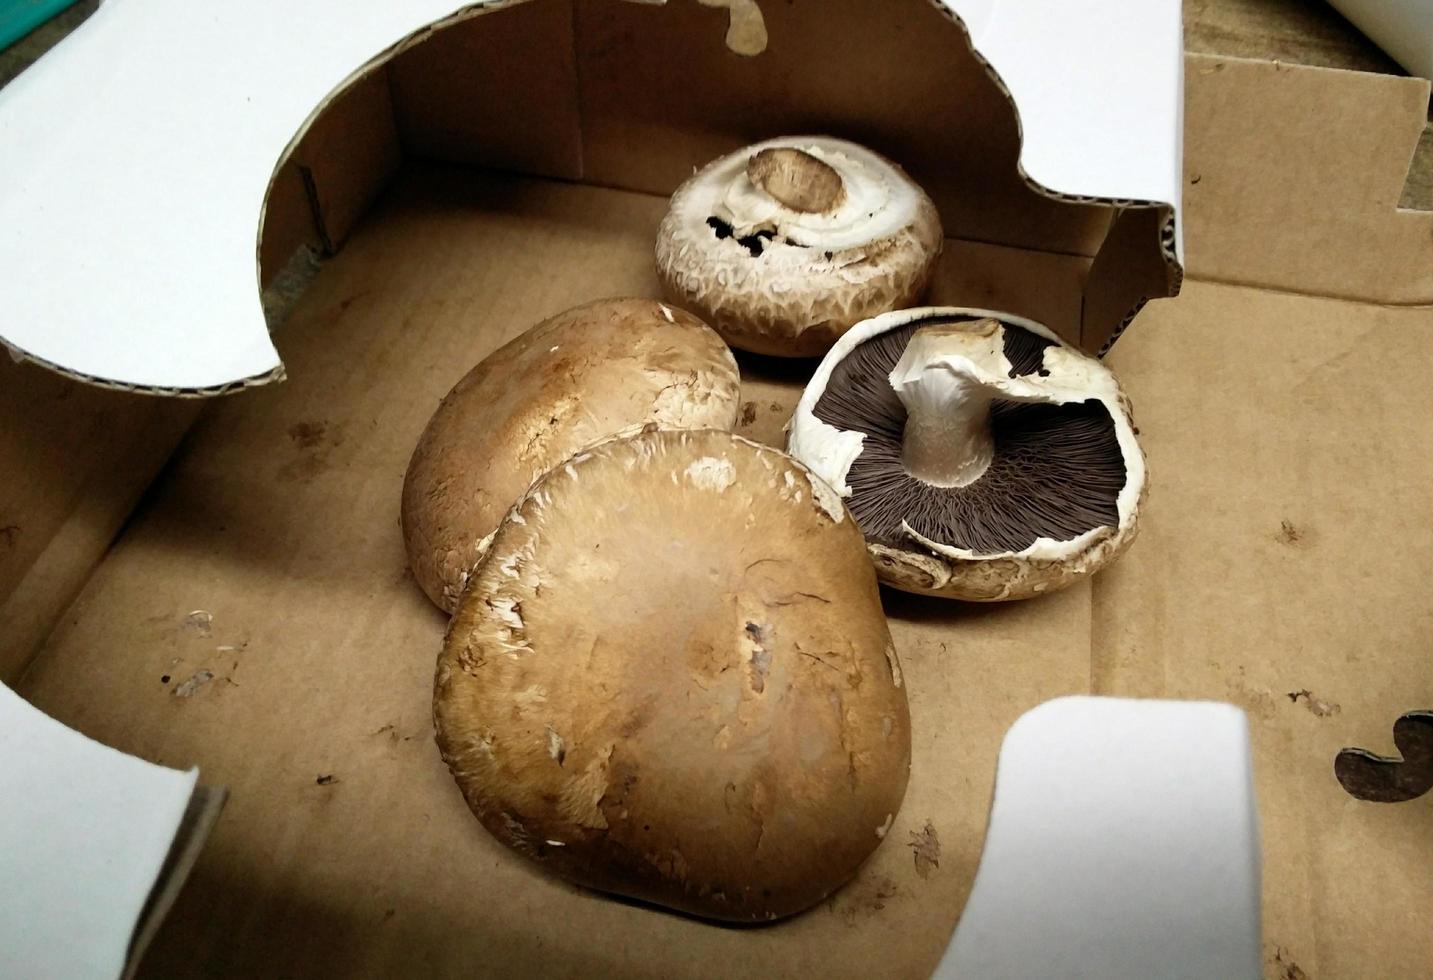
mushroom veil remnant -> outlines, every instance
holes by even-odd
[[[850,878],[886,836],[901,805],[910,767],[910,720],[904,684],[863,537],[831,490],[788,455],[726,433],[668,430],[603,443],[558,466],[533,486],[502,523],[454,614],[436,670],[434,712],[438,744],[472,811],[495,837],[552,871],[580,884],[725,921],[765,921],[810,908]]]
[[[468,577],[506,511],[537,477],[582,448],[653,425],[663,428],[728,429],[735,425],[739,408],[739,376],[732,354],[714,331],[688,312],[647,298],[595,301],[540,322],[482,360],[445,397],[425,429],[411,459],[403,488],[401,520],[410,567],[419,584],[437,606],[451,613]]]
[[[659,231],[656,252],[658,270],[668,296],[707,319],[731,345],[753,352],[789,356],[812,356],[826,351],[838,336],[863,319],[917,302],[928,287],[942,244],[941,222],[932,201],[898,166],[863,146],[827,137],[786,137],[751,146],[709,164],[677,189]]]
[[[1004,314],[954,308],[924,308],[884,314],[854,328],[826,356],[805,392],[791,422],[789,450],[839,491],[864,531],[881,580],[905,590],[982,601],[1023,598],[1060,588],[1112,561],[1133,540],[1146,483],[1145,465],[1125,397],[1107,367],[1065,344],[1042,325]]]

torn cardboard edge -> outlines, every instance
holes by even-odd
[[[89,352],[85,356],[90,362],[83,367],[46,343],[35,343],[40,337],[59,335],[50,327],[34,328],[27,334],[14,332],[2,339],[15,357],[32,360],[51,370],[58,371],[83,382],[144,393],[204,397],[241,390],[283,378],[283,368],[278,362],[259,370],[251,370],[217,383],[177,384],[156,379],[145,380],[130,372],[142,365],[144,371],[152,371],[153,361],[146,361],[132,349],[125,357],[132,366],[131,369],[116,365],[115,369],[102,368],[95,363],[96,356],[107,357],[107,354],[96,355],[90,342],[83,342],[74,348],[77,353],[81,349]],[[295,147],[333,103],[364,77],[389,63],[404,51],[457,24],[487,13],[524,5],[528,0],[498,0],[467,4],[455,10],[445,4],[432,4],[427,11],[407,12],[404,18],[410,22],[425,14],[429,16],[423,27],[411,28],[396,41],[389,42],[379,54],[372,56],[357,69],[349,72],[337,87],[330,87],[326,96],[318,100],[317,104],[290,137],[284,150],[279,154],[279,164],[270,171],[260,210],[260,219],[257,233],[258,249],[263,250],[263,215],[269,204],[276,176],[291,157]],[[1066,193],[1056,187],[1056,181],[1035,182],[1026,172],[1021,162],[1021,178],[1025,185],[1040,195],[1062,203],[1080,204],[1082,203],[1141,209],[1143,207],[1168,208],[1167,222],[1159,240],[1150,243],[1151,248],[1158,246],[1167,260],[1175,263],[1163,278],[1163,283],[1140,282],[1128,293],[1125,315],[1093,332],[1088,326],[1083,331],[1088,345],[1096,349],[1106,348],[1113,341],[1113,332],[1119,329],[1119,324],[1127,323],[1147,295],[1171,295],[1179,287],[1177,203],[1165,204],[1113,197]],[[98,317],[126,317],[123,306],[107,303],[102,290],[92,288],[55,288],[56,292],[47,296],[57,310],[65,307],[74,308],[71,304],[88,302],[94,305],[92,314],[65,317],[70,322],[59,330],[67,332],[70,340],[60,342],[72,343],[92,332],[92,327],[86,326]],[[48,85],[51,90],[54,85],[49,84],[59,71],[80,72],[80,67],[74,63],[103,44],[95,40],[99,31],[117,27],[112,23],[116,18],[94,18],[79,32],[86,40],[74,49],[75,55],[66,63],[64,58],[49,58],[32,85],[22,87],[36,106],[44,100],[32,94]],[[966,18],[962,15],[976,9],[969,6],[967,0],[919,0],[944,14],[962,32],[964,48],[982,67],[986,74],[1001,91],[1009,109],[1014,112],[1014,97],[996,72],[991,62],[979,51],[979,45],[965,28]],[[73,173],[56,179],[55,191],[48,193],[42,185],[45,178],[36,177],[13,191],[12,208],[6,209],[0,199],[0,212],[22,210],[22,216],[10,222],[18,238],[27,237],[26,227],[30,224],[23,219],[23,209],[18,207],[30,194],[32,209],[37,199],[42,209],[44,200],[55,198],[60,187],[72,187],[82,177]],[[226,341],[228,354],[234,358],[236,365],[248,359],[252,363],[259,357],[261,347],[267,352],[266,357],[278,358],[266,334],[257,334],[257,322],[244,328],[244,337],[235,332],[232,341]],[[232,281],[222,288],[212,282],[205,293],[212,298],[211,307],[228,310],[228,316],[236,328],[235,315],[243,319],[259,321],[257,300],[243,304],[230,303],[224,296],[233,295],[237,298],[239,285]],[[165,345],[172,359],[183,355],[192,345],[166,341],[162,335],[184,329],[180,324],[183,322],[187,326],[193,312],[171,318],[170,330],[150,330],[156,350]],[[1063,9],[1057,4],[1047,4],[1049,17],[1040,23],[1040,29],[1053,35],[1070,27],[1084,23],[1074,18],[1069,13],[1059,13]],[[392,29],[399,20],[398,14],[385,18],[371,18],[369,39],[378,36],[378,32]],[[218,76],[214,83],[217,93],[227,79],[224,76],[224,59],[221,55],[212,59],[217,67],[210,70]],[[293,73],[305,70],[316,76],[326,69],[321,65],[305,65],[301,59],[295,59]],[[138,6],[112,2],[108,5],[114,14],[139,15],[133,13]],[[140,306],[130,311],[130,320],[139,321],[153,312],[153,306]],[[303,85],[283,86],[280,90],[292,99],[303,99]],[[360,51],[369,41],[362,36],[354,36],[346,43],[349,51]],[[1177,190],[1179,161],[1175,158],[1165,162],[1174,172],[1168,178]],[[76,210],[90,208],[93,211],[105,207],[102,201],[72,203]],[[132,94],[121,87],[111,100],[123,102],[124,99],[135,97],[141,90],[136,88]],[[36,315],[36,309],[17,310],[17,318],[36,317],[36,322],[49,322]],[[211,266],[216,265],[222,252],[228,250],[214,240]],[[191,36],[190,43],[201,47],[212,42],[208,36]],[[1021,128],[1017,161],[1024,161],[1025,133]],[[103,75],[104,52],[93,57],[96,64],[90,66]],[[244,7],[244,15],[264,19],[265,11]],[[278,71],[265,80],[267,84],[277,84],[286,81]],[[152,304],[165,290],[151,290],[145,302]],[[147,283],[132,283],[133,292],[145,294]],[[41,281],[53,276],[54,270],[50,269],[46,276],[29,276],[30,282]],[[157,8],[148,13],[157,19],[171,15]],[[1163,13],[1177,21],[1177,10],[1173,4]],[[12,127],[19,139],[26,139],[23,126]],[[294,36],[302,37],[304,24],[294,24]],[[110,215],[117,220],[108,223],[124,225],[124,214]],[[162,324],[166,318],[148,316],[151,325]],[[1177,118],[1178,105],[1163,107]],[[225,32],[225,41],[233,46],[233,31]],[[194,268],[195,277],[205,277],[206,269]],[[283,52],[275,53],[275,63],[283,64]],[[235,120],[234,131],[243,130],[242,120]],[[183,125],[182,114],[172,120],[176,126]],[[23,253],[14,250],[11,256],[20,256],[19,265],[23,265]],[[1045,47],[1058,46],[1062,42],[1052,40],[1045,43]],[[271,117],[288,115],[288,112],[266,113]],[[176,363],[173,374],[186,370]],[[200,140],[206,137],[202,130],[193,137]],[[45,96],[53,101],[54,91],[46,91]],[[109,111],[115,111],[112,103],[101,107]],[[163,262],[162,254],[152,259],[155,263]],[[216,370],[216,363],[209,364],[209,374]],[[1150,169],[1148,164],[1138,162],[1138,168]],[[183,18],[174,15],[175,28]],[[0,100],[0,111],[10,107]],[[167,180],[173,181],[172,173],[166,172]],[[1017,128],[1024,126],[1016,115]],[[0,256],[6,251],[0,241]],[[334,16],[340,15],[340,11],[327,11]],[[321,16],[319,12],[311,12],[313,18]],[[153,111],[152,104],[146,104],[147,111]],[[226,271],[221,274],[225,279],[231,275]],[[73,45],[78,37],[65,43]],[[212,185],[212,173],[206,179]],[[63,234],[63,229],[55,229],[57,234]],[[194,336],[192,331],[186,331],[186,336]],[[351,9],[342,12],[353,16]],[[330,56],[329,61],[344,55]],[[201,356],[197,351],[188,356]],[[233,89],[222,89],[227,94]],[[1151,160],[1159,154],[1150,154]],[[262,337],[264,344],[260,345],[259,338]],[[12,94],[11,105],[16,101]],[[117,206],[111,203],[111,211]],[[162,218],[150,218],[162,222]],[[1103,305],[1091,308],[1103,309]],[[277,101],[277,92],[272,93]],[[171,302],[180,302],[172,297]]]

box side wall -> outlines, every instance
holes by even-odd
[[[1109,205],[1056,200],[1034,190],[1018,174],[1019,129],[1010,102],[971,52],[961,29],[924,0],[875,5],[839,0],[822,5],[763,6],[771,47],[756,58],[736,55],[725,45],[726,12],[685,3],[661,7],[608,0],[531,0],[447,25],[387,64],[393,126],[405,157],[548,176],[666,196],[693,170],[737,146],[778,133],[834,133],[868,143],[904,165],[938,201],[949,238],[1037,247],[1051,253],[1091,256],[1100,248],[1113,211]],[[310,196],[323,204],[329,179],[354,185],[338,196],[365,201],[392,175],[388,132],[360,132],[355,105],[383,115],[388,109],[354,90],[339,94],[302,141],[311,154],[339,164],[354,153],[323,148],[337,139],[358,140],[360,158],[384,160],[384,166],[305,169]],[[329,119],[343,108],[350,121],[336,126]],[[1124,297],[1141,291],[1137,285],[1111,290]],[[1079,328],[1064,334],[1079,344]],[[1113,330],[1127,310],[1109,320]],[[1157,251],[1154,235],[1144,245]]]
[[[1109,209],[1055,201],[1032,190],[1017,176],[1018,127],[1007,100],[971,54],[962,31],[925,0],[904,0],[882,5],[830,0],[818,10],[808,4],[763,6],[771,46],[755,58],[736,55],[725,45],[727,11],[686,3],[658,6],[610,0],[534,0],[457,23],[398,56],[391,65],[394,100],[404,146],[412,157],[557,177],[666,196],[695,169],[734,148],[779,134],[834,134],[868,143],[907,167],[941,206],[948,236],[1089,255],[1099,246]]]
[[[196,402],[164,400],[81,385],[33,365],[22,365],[0,356],[0,683],[15,683],[88,578],[201,407]]]
[[[1187,60],[1185,169],[1187,262],[1191,277],[1388,304],[1417,305],[1433,303],[1433,212],[1399,210],[1398,203],[1426,117],[1430,84],[1425,80],[1191,54]]]

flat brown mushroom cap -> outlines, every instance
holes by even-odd
[[[784,453],[720,432],[652,432],[603,445],[561,466],[535,486],[502,525],[453,618],[436,673],[435,722],[439,747],[474,813],[497,838],[576,883],[723,920],[762,921],[808,909],[850,878],[879,843],[904,798],[910,759],[909,712],[864,538],[832,492]]]
[[[599,300],[541,322],[485,358],[447,394],[427,426],[410,461],[403,490],[402,525],[410,566],[422,590],[441,608],[451,613],[484,544],[511,506],[539,475],[583,448],[652,423],[662,428],[729,429],[735,425],[739,406],[739,378],[734,359],[717,334],[690,313],[649,299]]]

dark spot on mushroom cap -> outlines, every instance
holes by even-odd
[[[865,433],[863,448],[846,477],[853,493],[846,503],[869,540],[892,547],[910,549],[912,542],[902,529],[902,521],[927,539],[982,554],[1022,551],[1041,537],[1067,541],[1101,526],[1118,526],[1117,496],[1127,480],[1125,464],[1108,408],[1097,400],[1061,405],[995,400],[990,411],[996,456],[982,477],[963,487],[936,487],[908,475],[901,456],[906,410],[887,379],[917,328],[966,318],[939,317],[912,323],[871,338],[856,346],[833,370],[826,389],[814,408],[815,417],[840,429]],[[1004,327],[1005,355],[1012,365],[1011,376],[1035,374],[1051,341],[1007,323]]]
[[[765,244],[775,238],[775,232],[763,229],[753,234],[737,239],[738,244],[746,248],[752,257],[760,257],[764,250]]]

